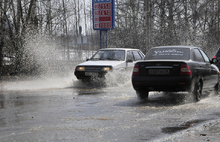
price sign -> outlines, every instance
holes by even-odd
[[[114,0],[92,0],[92,5],[93,21],[93,29],[96,30],[111,30],[115,25],[115,13],[114,9],[115,7]]]

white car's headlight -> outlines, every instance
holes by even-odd
[[[112,67],[104,67],[103,66],[102,71],[108,71],[112,70]]]
[[[74,70],[79,71],[85,71],[85,67],[76,67],[76,69]]]

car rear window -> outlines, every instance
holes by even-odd
[[[172,59],[179,60],[189,60],[190,56],[190,49],[186,48],[179,48],[171,47],[169,48],[154,48],[149,51],[145,58],[145,60],[154,60],[169,59],[174,60]]]

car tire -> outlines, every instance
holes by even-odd
[[[214,88],[214,94],[217,95],[218,95],[220,86],[219,87],[219,83],[217,83]]]
[[[91,79],[89,78],[86,78],[82,79],[82,82],[85,83],[90,83],[91,81]]]
[[[194,100],[197,102],[201,100],[202,93],[202,89],[203,85],[201,80],[197,82],[196,82],[194,87],[193,94]]]
[[[149,92],[150,91],[136,91],[137,96],[139,100],[143,100],[148,98]]]

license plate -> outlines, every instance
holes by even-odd
[[[99,74],[95,72],[85,72],[85,76],[95,76]]]
[[[164,75],[169,74],[170,71],[167,69],[150,69],[149,72],[149,74],[156,75]]]

